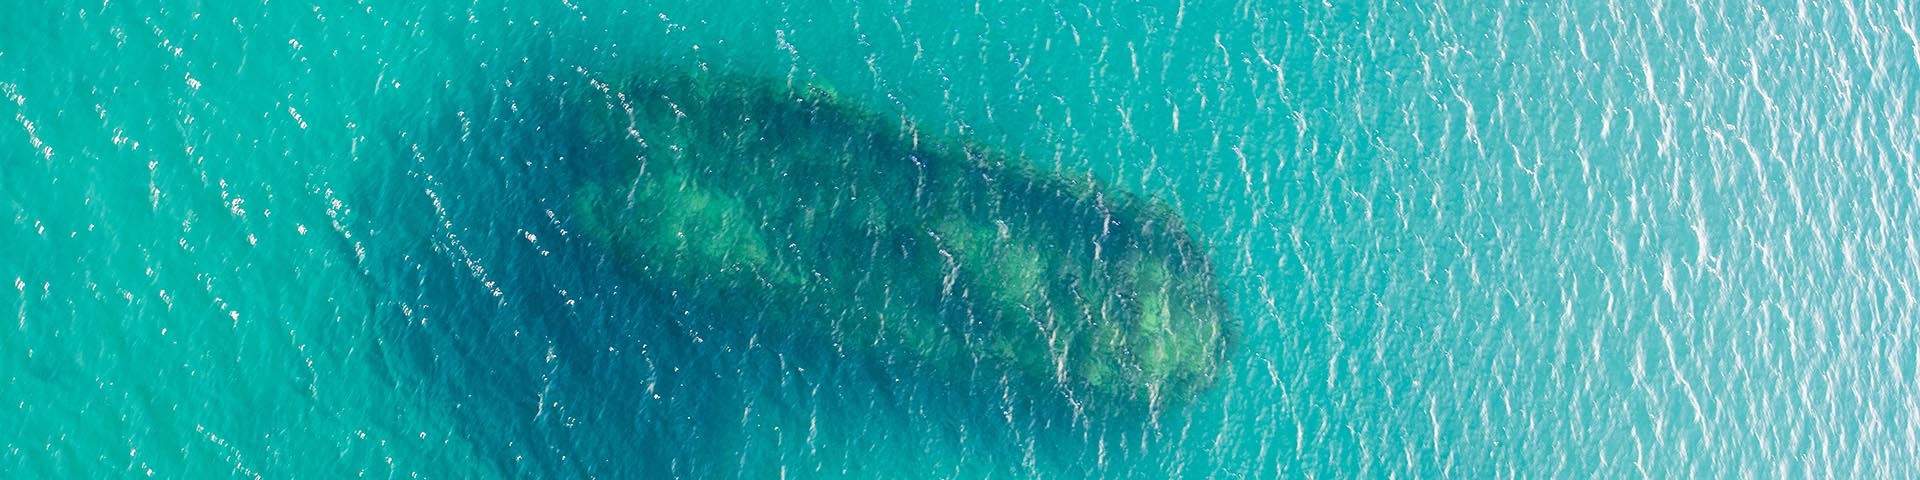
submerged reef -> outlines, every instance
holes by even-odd
[[[1192,237],[1175,211],[1162,203],[1090,181],[1042,171],[1015,156],[966,141],[919,134],[910,121],[879,114],[842,100],[827,89],[752,77],[686,72],[594,84],[592,91],[572,100],[572,121],[591,171],[575,193],[576,218],[639,282],[804,340],[830,342],[905,361],[930,375],[990,379],[1103,408],[1156,407],[1186,402],[1217,380],[1229,343],[1231,325],[1203,245]]]

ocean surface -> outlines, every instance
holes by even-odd
[[[0,8],[0,478],[1894,478],[1920,476],[1920,215],[1920,7],[1909,1],[1104,1],[672,2],[561,0],[463,2],[25,1]],[[1206,244],[1238,333],[1216,383],[1188,402],[1130,416],[1017,407],[834,343],[773,337],[642,291],[602,244],[580,233],[573,201],[578,146],[556,128],[570,117],[565,99],[594,82],[651,71],[726,72],[831,88],[842,98],[933,132],[1014,151],[1033,166],[1165,201]]]

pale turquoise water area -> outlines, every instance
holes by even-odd
[[[390,2],[13,2],[0,17],[0,217],[0,477],[15,478],[779,478],[1252,478],[1909,477],[1920,473],[1917,204],[1920,200],[1920,9],[1909,2],[1104,2],[481,2],[414,5]],[[1241,331],[1219,383],[1188,404],[1131,417],[1020,409],[831,344],[755,336],[734,318],[707,318],[634,288],[572,221],[575,146],[549,126],[566,117],[565,91],[638,70],[720,70],[830,86],[843,96],[934,131],[1020,151],[1033,164],[1167,200],[1206,241]]]

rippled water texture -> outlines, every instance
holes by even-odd
[[[1920,474],[1917,318],[1920,103],[1920,9],[1909,2],[1134,2],[649,2],[487,1],[412,6],[388,2],[23,2],[0,13],[0,317],[0,477],[869,478],[1905,477]],[[610,151],[575,134],[584,99],[652,71],[759,78],[774,88],[822,88],[892,129],[991,150],[1021,167],[1158,205],[1202,247],[1229,340],[1186,400],[1110,411],[1074,396],[1107,370],[1061,363],[1050,387],[1043,369],[996,368],[992,355],[939,356],[838,330],[893,297],[869,287],[802,289],[791,303],[726,302],[702,278],[663,284],[587,223],[579,186],[616,179],[596,165]],[[1150,335],[1159,277],[1128,274],[1109,284],[1072,283],[1114,265],[1069,272],[1060,259],[1047,271],[1072,309],[1120,308],[1094,318]],[[1034,303],[994,292],[995,316],[941,315],[949,345],[981,346],[969,318],[1032,319]],[[1147,340],[1112,341],[1110,367],[1142,390],[1176,377],[1145,373]],[[1022,278],[963,245],[944,251],[976,272],[900,278]],[[730,212],[699,249],[729,265],[736,232]],[[768,327],[800,302],[840,305],[812,310],[807,329]],[[1067,259],[1099,244],[1025,241]],[[794,206],[830,219],[852,214],[835,202]],[[838,152],[831,130],[808,140]],[[1011,201],[1005,212],[1053,209]],[[756,228],[789,228],[762,214]]]

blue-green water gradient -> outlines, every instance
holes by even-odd
[[[1556,1],[1526,2],[768,2],[475,1],[471,2],[19,2],[0,15],[0,383],[0,477],[877,478],[1901,477],[1917,474],[1916,309],[1920,99],[1920,11],[1904,2]],[[766,337],[636,289],[571,222],[574,146],[557,130],[567,91],[649,68],[729,71],[834,87],[841,95],[928,128],[1022,151],[1033,164],[1168,200],[1208,242],[1242,331],[1222,383],[1191,405],[1127,420],[1011,411],[840,347]]]

